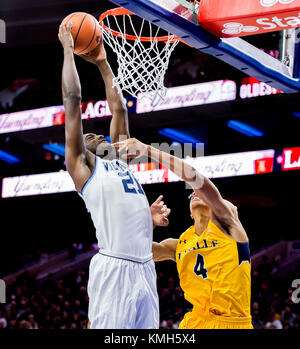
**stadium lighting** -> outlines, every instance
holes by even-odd
[[[13,155],[6,152],[2,150],[0,150],[0,160],[2,160],[10,164],[18,163],[22,161],[21,160]]]
[[[60,144],[52,143],[47,144],[43,145],[43,149],[47,150],[51,152],[59,155],[65,157],[65,146]]]
[[[167,128],[166,128],[158,131],[159,134],[167,137],[175,141],[182,143],[192,143],[193,145],[193,146],[200,143],[204,143],[199,140],[184,133],[173,129]]]
[[[242,122],[233,120],[231,120],[227,122],[227,127],[231,128],[232,129],[249,137],[260,137],[264,136],[264,132],[246,124]]]
[[[292,112],[293,116],[298,117],[296,118],[300,118],[300,112],[293,112],[293,114]]]

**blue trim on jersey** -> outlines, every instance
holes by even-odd
[[[244,262],[249,262],[250,265],[250,254],[249,243],[241,243],[237,242],[237,246],[239,259],[239,265],[240,265]]]
[[[86,187],[92,179],[94,176],[95,175],[98,162],[98,158],[95,154],[95,163],[94,170],[90,177],[89,178],[85,183],[81,191],[78,191],[79,194],[83,196],[84,191]]]

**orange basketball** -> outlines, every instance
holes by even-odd
[[[62,22],[67,27],[70,21],[72,23],[72,27],[71,32],[74,42],[74,53],[79,55],[87,53],[91,51],[100,43],[102,38],[101,29],[99,24],[97,20],[91,15],[87,13],[81,12],[74,12],[65,17]]]

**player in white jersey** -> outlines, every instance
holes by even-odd
[[[116,152],[114,147],[107,143],[104,137],[93,134],[83,135],[81,116],[81,87],[74,59],[74,46],[72,37],[70,33],[71,27],[60,26],[59,37],[64,49],[64,61],[62,75],[62,91],[65,110],[66,162],[67,169],[74,182],[76,189],[80,194],[90,212],[96,231],[100,251],[92,259],[90,265],[88,288],[89,302],[89,314],[90,328],[129,329],[147,328],[154,329],[159,327],[159,306],[156,285],[156,273],[152,255],[153,225],[168,225],[168,212],[163,204],[160,197],[152,207],[155,212],[153,223],[149,204],[144,192],[126,163],[113,157]],[[112,114],[112,119],[110,127],[110,135],[112,143],[118,141],[120,135],[129,138],[127,112],[121,92],[112,87],[113,74],[107,61],[104,46],[102,44],[90,55],[83,58],[97,65],[105,83],[107,100]]]

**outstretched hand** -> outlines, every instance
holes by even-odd
[[[164,227],[169,225],[169,222],[168,217],[171,211],[164,203],[162,200],[164,195],[160,195],[156,201],[152,204],[150,208],[152,216],[153,224],[154,228],[156,226],[164,226]]]
[[[72,23],[70,22],[69,21],[67,28],[65,24],[61,24],[59,28],[59,30],[58,37],[64,49],[70,47],[74,52],[74,41],[71,32],[72,27]]]
[[[102,38],[100,43],[96,48],[86,54],[78,55],[87,61],[94,64],[97,64],[107,59],[107,57],[103,42]]]
[[[112,144],[118,151],[118,152],[123,159],[132,159],[140,157],[148,154],[148,146],[135,138],[130,138],[126,140],[121,142],[114,143]]]

